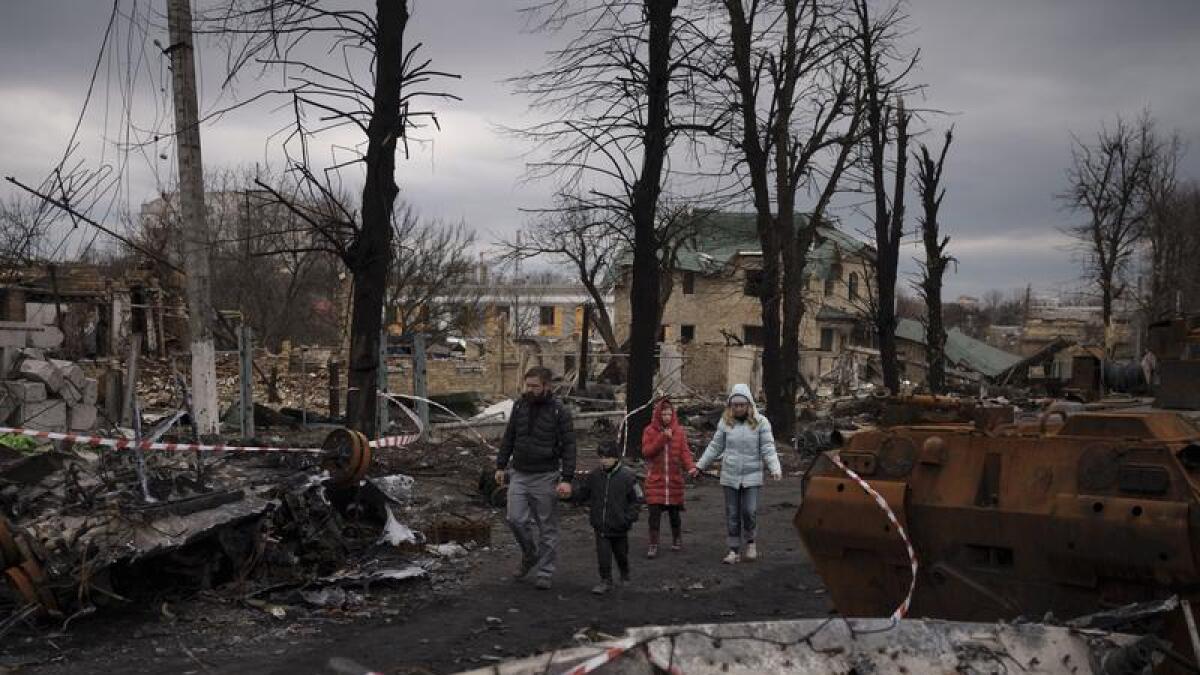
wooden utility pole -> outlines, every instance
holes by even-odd
[[[190,0],[168,0],[169,46],[166,51],[171,58],[178,168],[181,228],[184,239],[184,260],[191,346],[191,392],[197,430],[200,435],[214,435],[220,432],[215,369],[215,349],[212,325],[213,312],[210,287],[209,240],[204,204],[204,193]]]

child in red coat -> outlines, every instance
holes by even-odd
[[[667,399],[662,399],[656,404],[651,422],[644,430],[642,441],[642,452],[646,467],[645,490],[645,502],[648,506],[649,540],[647,558],[656,558],[658,551],[661,517],[663,510],[667,512],[673,536],[672,551],[681,551],[681,513],[684,503],[684,476],[694,468],[694,462],[685,433],[678,420],[671,402]]]

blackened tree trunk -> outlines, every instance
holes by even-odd
[[[643,131],[641,171],[632,191],[631,210],[634,232],[633,264],[630,296],[631,316],[629,373],[627,388],[627,406],[631,411],[646,406],[629,420],[626,451],[639,456],[641,434],[652,413],[648,405],[653,395],[656,343],[660,291],[659,242],[656,234],[655,221],[665,159],[669,144],[668,129],[671,40],[673,31],[673,15],[677,0],[644,0],[644,9],[648,27],[646,90],[646,123]]]
[[[875,261],[875,277],[878,294],[875,321],[885,388],[893,394],[899,393],[900,383],[895,331],[898,323],[895,303],[899,253],[903,231],[909,113],[900,104],[895,111],[894,117],[896,153],[891,196],[886,180],[886,151],[890,144],[889,131],[893,124],[891,107],[878,96],[868,95],[868,115],[870,127],[870,160],[874,197],[874,225],[877,253]]]
[[[942,182],[946,156],[952,140],[952,129],[946,132],[943,146],[937,158],[933,157],[927,146],[921,144],[916,181],[917,190],[921,199],[923,211],[920,222],[925,258],[923,265],[923,274],[918,286],[926,307],[925,333],[926,339],[927,385],[932,393],[939,394],[945,392],[946,357],[945,353],[946,333],[943,318],[942,295],[944,272],[953,259],[945,253],[950,238],[941,234],[938,215],[945,192]]]
[[[409,16],[407,1],[376,0],[377,29],[372,113],[367,133],[366,175],[362,198],[362,222],[360,235],[349,249],[348,264],[353,280],[351,330],[348,376],[347,422],[349,426],[372,438],[376,432],[377,384],[383,309],[392,245],[392,216],[398,189],[394,176],[397,141],[404,124],[401,111],[401,90],[403,81],[404,35]]]

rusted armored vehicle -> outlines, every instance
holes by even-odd
[[[1171,597],[1200,598],[1200,431],[1185,418],[1170,412],[1085,412],[1017,424],[1010,408],[991,408],[968,402],[919,396],[902,402],[899,424],[856,432],[836,452],[841,462],[879,492],[911,539],[919,565],[909,616],[965,621],[1079,616],[1133,603]],[[910,553],[880,504],[826,456],[821,456],[805,480],[803,500],[794,521],[838,612],[849,617],[888,616],[907,597],[912,579]],[[1190,642],[1181,618],[1166,636],[1191,658]]]

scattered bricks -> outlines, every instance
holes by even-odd
[[[71,431],[88,431],[95,428],[98,412],[96,406],[92,405],[77,405],[69,409],[68,416],[68,424]]]
[[[82,393],[82,404],[93,406],[97,404],[98,400],[98,380],[93,378],[86,378]]]
[[[66,382],[61,372],[50,363],[46,361],[26,358],[19,363],[18,372],[23,377],[44,384],[50,393],[58,393],[65,388]]]
[[[33,403],[26,403],[19,406],[16,420],[20,427],[39,430],[65,432],[67,424],[67,406],[65,400],[51,399],[45,401]]]
[[[41,402],[47,400],[47,393],[46,386],[41,382],[21,380],[5,381],[3,385],[9,395],[18,403],[32,403]]]
[[[82,392],[86,382],[86,375],[80,366],[70,361],[51,359],[50,363],[56,367],[63,375],[65,379],[73,385],[78,390]]]

